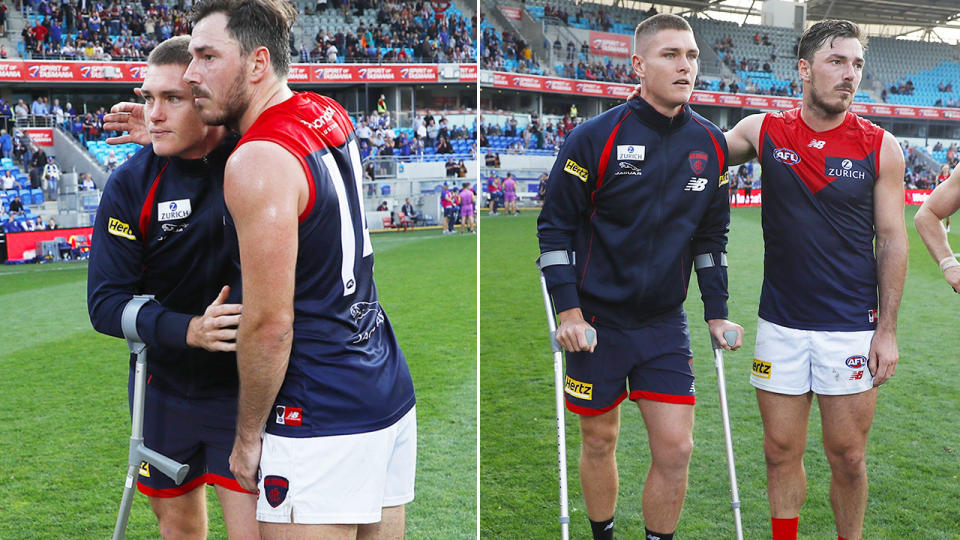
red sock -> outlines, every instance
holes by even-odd
[[[785,519],[771,518],[772,528],[772,540],[797,540],[799,517]]]

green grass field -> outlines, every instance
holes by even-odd
[[[96,334],[89,323],[86,307],[86,263],[0,267],[0,494],[0,539],[103,539],[111,536],[122,491],[130,429],[126,392],[128,350],[122,340]],[[381,298],[409,362],[418,394],[419,452],[416,500],[408,506],[408,539],[464,539],[476,537],[476,237],[471,235],[446,237],[435,231],[374,235],[377,281]],[[146,497],[137,494],[128,529],[128,538],[160,538]],[[227,538],[212,489],[207,487],[210,513],[210,538]]]
[[[481,218],[480,320],[480,479],[481,538],[530,540],[559,537],[558,500],[552,358],[536,269],[536,210],[514,217]],[[954,327],[960,298],[946,285],[911,224],[915,208],[907,211],[910,246],[910,265],[899,321],[900,362],[895,378],[882,387],[868,450],[871,490],[863,538],[872,539],[921,538],[925,540],[960,539],[960,429],[956,428],[960,411],[960,336]],[[728,392],[746,539],[770,538],[761,423],[749,377],[762,273],[762,241],[759,209],[733,209],[729,249],[730,317],[745,327],[747,345],[740,351],[725,355]],[[734,537],[714,365],[698,290],[694,279],[686,308],[689,314],[699,391],[689,487],[677,538],[702,540]],[[632,539],[643,537],[640,497],[649,461],[645,433],[637,407],[628,401],[622,407],[622,425],[618,451],[621,484],[617,515],[617,538]],[[801,519],[800,539],[831,539],[836,537],[828,496],[829,470],[822,450],[819,411],[814,404],[805,459],[809,488]],[[574,414],[566,414],[572,539],[590,538],[576,465],[579,454],[578,424]],[[953,246],[960,246],[960,239],[953,235]]]

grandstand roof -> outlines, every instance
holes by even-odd
[[[933,29],[939,27],[960,28],[960,3],[954,0],[807,0],[807,19],[814,21],[829,18],[850,18],[859,24],[898,27],[916,27]],[[759,3],[730,0],[668,0],[659,4],[679,7],[696,11],[723,11],[745,15],[749,13],[759,14]],[[631,0],[620,0],[629,6]]]

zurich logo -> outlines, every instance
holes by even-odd
[[[170,211],[175,211],[177,208],[177,203],[175,202],[170,202],[169,207]]]
[[[849,159],[844,159],[841,163],[841,167],[844,169],[849,170],[851,169],[853,165],[851,160]]]
[[[772,152],[776,160],[787,165],[792,166],[800,162],[801,160],[798,154],[793,150],[786,148],[777,148]]]

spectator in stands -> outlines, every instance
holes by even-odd
[[[452,145],[446,137],[440,137],[436,149],[436,154],[450,154],[454,153]]]
[[[24,206],[18,194],[9,202],[9,211],[11,215],[16,214],[22,214],[24,211]]]
[[[37,216],[36,220],[35,221],[35,230],[46,230],[47,228],[46,223],[44,223],[42,216]]]
[[[401,208],[401,212],[405,214],[405,216],[412,220],[413,220],[419,216],[409,198],[405,198],[405,201]]]
[[[12,158],[13,144],[12,138],[11,138],[6,129],[0,129],[0,152],[3,158]]]
[[[119,166],[119,161],[114,151],[110,150],[106,159],[106,166],[108,171],[112,171]]]
[[[30,169],[38,169],[42,172],[43,167],[48,163],[48,156],[42,147],[37,147],[35,144],[31,143],[30,148],[32,152],[32,158],[30,162]]]
[[[12,109],[9,103],[2,99],[0,99],[0,125],[3,129],[8,130],[12,129],[14,114]]]
[[[361,144],[366,141],[368,144],[372,134],[372,130],[368,127],[366,122],[362,120],[358,122],[358,126],[355,132],[358,140]]]
[[[4,232],[8,234],[18,232],[22,232],[23,230],[19,222],[15,220],[14,212],[11,210],[7,220],[3,225]]]
[[[389,211],[388,203],[385,199],[377,208],[377,211]]]
[[[56,197],[60,175],[60,171],[59,167],[56,163],[53,156],[48,157],[48,162],[44,167],[42,177],[42,184],[46,199],[49,200],[56,200]]]
[[[47,223],[46,228],[47,226],[47,230],[54,230],[58,228],[58,226],[54,218],[50,218]]]
[[[21,187],[19,183],[16,179],[12,174],[10,169],[5,169],[4,174],[0,179],[0,184],[3,190],[19,189]]]
[[[28,175],[31,189],[36,189],[41,188],[42,184],[42,169],[39,167],[31,167],[28,172]]]
[[[14,114],[16,121],[17,125],[26,125],[29,113],[29,111],[23,99],[19,99],[14,109]]]
[[[538,186],[537,199],[538,205],[542,206],[544,200],[546,195],[547,183],[549,177],[547,173],[541,173],[541,174],[538,180]]]

